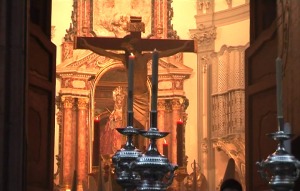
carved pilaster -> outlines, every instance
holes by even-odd
[[[56,96],[55,100],[58,112],[57,110],[56,115],[56,120],[58,127],[58,144],[56,143],[54,143],[58,145],[58,154],[55,156],[57,161],[57,170],[54,174],[54,180],[58,176],[61,170],[61,166],[62,148],[62,138],[63,126],[62,128],[63,122],[63,104],[61,98],[61,96]]]
[[[200,149],[202,153],[207,153],[208,151],[208,146],[207,139],[206,138],[202,140],[201,143],[201,148]]]
[[[206,54],[204,55],[200,55],[200,63],[202,67],[202,73],[204,73],[204,75],[207,71],[208,65],[210,61],[210,57]]]

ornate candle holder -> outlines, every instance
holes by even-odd
[[[158,152],[156,140],[164,137],[168,135],[168,132],[159,132],[156,127],[152,127],[147,131],[140,131],[140,135],[150,139],[150,144],[146,152],[142,156],[137,158],[136,160],[131,163],[131,169],[139,173],[140,177],[140,181],[137,181],[137,185],[136,189],[139,191],[141,190],[146,191],[163,191],[167,189],[172,183],[174,178],[174,173],[178,166],[170,164],[169,160]],[[151,113],[152,119],[156,120],[156,111],[155,113]]]
[[[127,139],[126,143],[122,149],[118,150],[112,158],[112,161],[115,168],[116,178],[116,182],[120,185],[121,185],[123,189],[128,190],[132,190],[136,187],[135,182],[139,180],[140,180],[140,178],[139,174],[134,171],[133,172],[130,168],[130,164],[142,155],[141,151],[135,148],[132,141],[134,135],[140,134],[139,133],[139,131],[131,126],[127,126],[126,128],[116,128],[118,132],[126,136],[128,138]],[[129,112],[129,116],[128,118],[129,120],[133,120],[133,118]],[[133,124],[130,121],[129,124]]]
[[[256,163],[260,169],[258,171],[263,179],[267,180],[269,185],[273,190],[280,191],[287,191],[292,190],[294,186],[294,182],[298,179],[299,175],[300,162],[296,158],[290,154],[285,150],[283,142],[286,140],[290,139],[291,135],[279,130],[279,131],[269,134],[273,139],[279,142],[279,143],[275,152],[268,156],[266,160]]]

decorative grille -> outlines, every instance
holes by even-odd
[[[235,134],[244,132],[245,124],[245,119],[244,115],[245,111],[244,104],[245,106],[245,96],[244,57],[244,53],[247,46],[230,47],[224,46],[219,53],[212,53],[212,71],[211,88],[212,92],[211,96],[212,120],[212,138],[217,138],[226,136],[230,134]]]

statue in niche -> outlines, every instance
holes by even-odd
[[[123,137],[119,132],[117,132],[116,128],[123,127],[124,127],[125,122],[124,117],[124,113],[125,109],[124,107],[125,93],[122,87],[118,86],[113,92],[114,108],[110,115],[102,133],[100,136],[100,140],[101,142],[100,147],[100,151],[101,155],[110,155],[114,154],[117,150],[121,148],[122,144],[124,144]]]

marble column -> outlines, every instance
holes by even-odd
[[[70,97],[64,97],[64,96],[60,99],[62,99],[63,105],[63,120],[62,141],[62,173],[62,177],[60,181],[61,185],[64,189],[70,189],[72,185],[72,180],[73,172],[75,167],[74,162],[75,156],[72,148],[75,144],[73,135],[72,122],[73,107],[74,103],[74,98]]]
[[[176,163],[177,165],[177,122],[180,118],[181,120],[181,104],[179,100],[180,99],[173,99],[172,102],[172,121],[171,138],[171,158],[169,157],[171,159],[172,163]]]
[[[162,132],[166,131],[164,126],[165,116],[165,100],[158,100],[157,115],[157,121],[158,129],[161,133]],[[164,138],[157,140],[158,151],[161,153],[159,154],[163,154],[163,148]]]
[[[77,137],[77,172],[78,176],[77,181],[77,189],[78,191],[82,191],[83,189],[83,184],[87,184],[88,168],[88,133],[89,131],[87,123],[88,115],[87,116],[88,99],[86,98],[78,98],[78,126],[77,132],[78,130]]]
[[[165,137],[166,141],[167,142],[169,147],[168,150],[168,159],[171,161],[172,158],[171,157],[172,150],[171,149],[172,131],[172,126],[173,128],[172,120],[173,122],[172,113],[172,103],[170,99],[166,100],[165,101],[165,109],[164,113],[165,117],[164,126],[164,131],[169,132],[171,133],[169,135]]]

